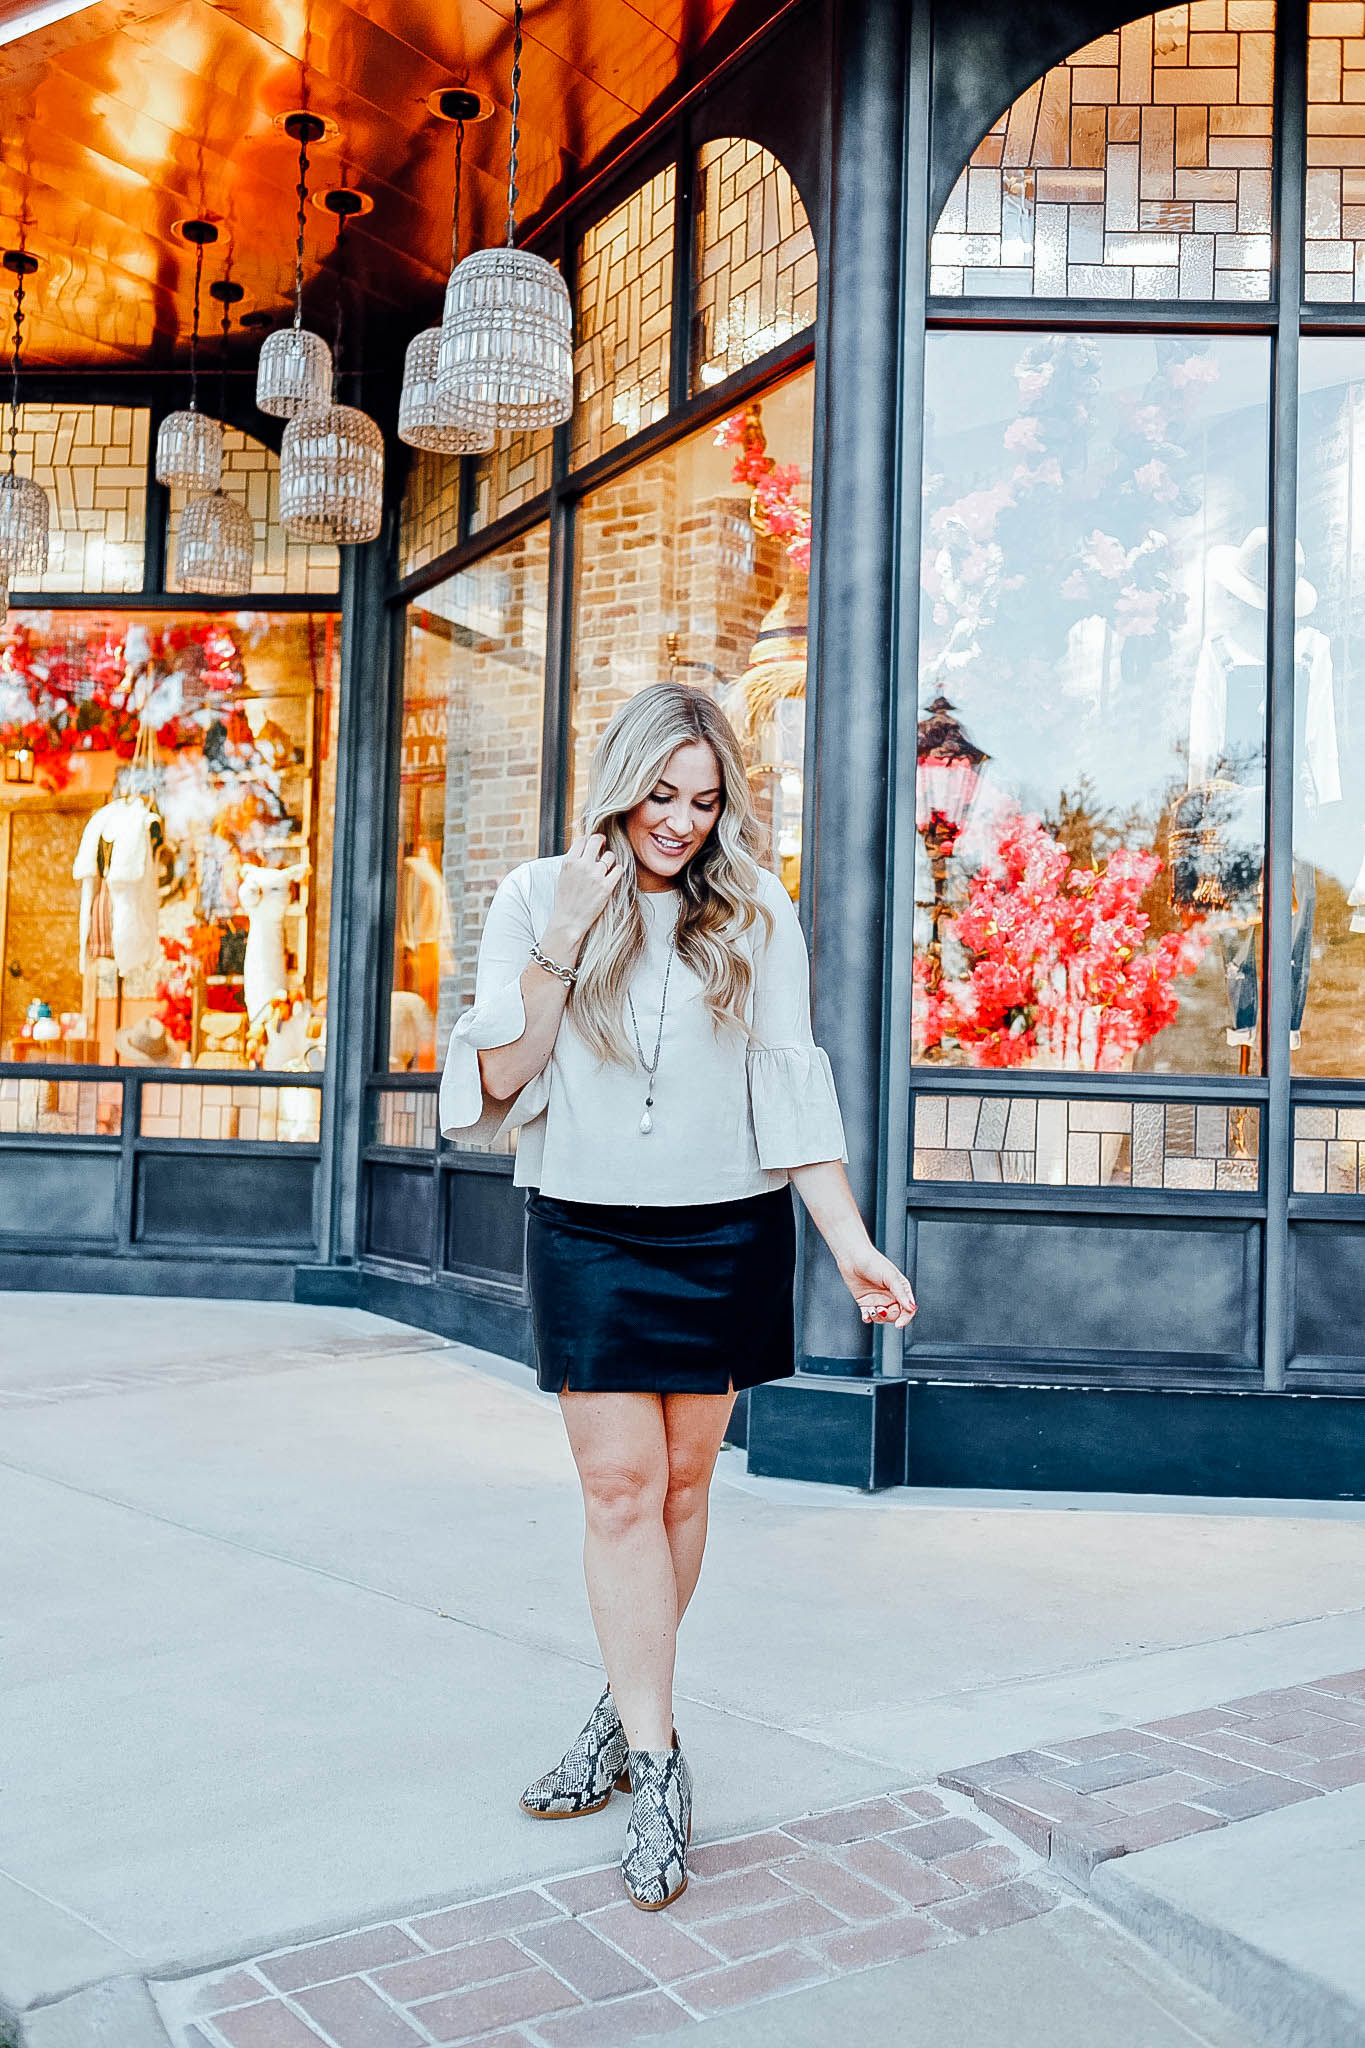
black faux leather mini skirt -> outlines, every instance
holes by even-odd
[[[537,1354],[537,1384],[548,1391],[725,1392],[788,1376],[794,1372],[795,1225],[791,1190],[787,1188],[729,1202],[661,1207],[572,1203],[532,1191],[528,1198],[527,1271]]]

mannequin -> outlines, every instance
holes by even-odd
[[[403,863],[400,935],[405,957],[405,977],[408,987],[417,992],[433,1015],[437,1009],[441,976],[452,970],[454,949],[452,920],[440,864],[441,848],[435,841],[421,841]]]
[[[294,885],[305,880],[310,868],[306,861],[284,869],[244,867],[239,890],[240,908],[248,914],[249,921],[244,966],[244,996],[248,1021],[254,1021],[277,994],[286,988],[284,923]]]
[[[153,840],[160,827],[149,806],[138,797],[117,797],[94,813],[84,828],[72,874],[81,884],[79,938],[81,971],[98,958],[112,958],[121,978],[153,966],[160,960],[158,925],[159,887]]]
[[[1210,619],[1222,628],[1206,632],[1190,701],[1189,796],[1179,805],[1172,835],[1172,900],[1212,913],[1209,921],[1221,938],[1230,1014],[1226,1041],[1238,1048],[1240,1069],[1246,1073],[1259,1032],[1261,899],[1263,890],[1266,711],[1267,528],[1257,527],[1237,546],[1222,544],[1209,548],[1206,567]],[[1341,798],[1330,642],[1316,627],[1295,623],[1295,712],[1297,796],[1309,812]],[[1291,918],[1291,1047],[1297,1047],[1308,994],[1316,881],[1314,865],[1296,855],[1293,861],[1293,904]],[[1305,620],[1317,606],[1317,591],[1302,573],[1305,558],[1299,545],[1295,603],[1296,623]],[[1177,840],[1202,842],[1199,855],[1177,853]]]

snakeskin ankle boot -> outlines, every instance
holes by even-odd
[[[575,1817],[599,1811],[608,1804],[614,1789],[630,1790],[630,1781],[624,1769],[629,1745],[609,1685],[570,1748],[553,1769],[537,1779],[521,1794],[520,1807],[532,1816],[547,1818]]]
[[[633,1797],[621,1866],[627,1896],[642,1910],[660,1910],[681,1895],[687,1886],[686,1851],[690,1837],[693,1784],[690,1770],[674,1734],[674,1747],[667,1751],[628,1750],[627,1767]]]

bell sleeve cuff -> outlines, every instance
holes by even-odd
[[[441,1079],[438,1102],[440,1131],[445,1138],[461,1137],[469,1144],[491,1144],[504,1133],[539,1116],[548,1103],[550,1085],[548,1065],[508,1101],[490,1097],[483,1085],[478,1052],[513,1043],[525,1032],[526,1022],[519,976],[462,1012],[451,1034]]]
[[[807,1048],[755,1046],[748,1053],[748,1077],[751,1115],[760,1164],[765,1171],[779,1171],[827,1161],[844,1161],[847,1157],[843,1126],[830,1064],[823,1049],[813,1045]]]

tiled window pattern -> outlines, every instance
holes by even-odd
[[[745,139],[726,138],[703,145],[698,158],[699,190],[696,231],[691,378],[693,390],[719,382],[815,322],[818,278],[815,244],[808,217],[790,175],[769,151]]]
[[[223,489],[246,504],[256,530],[251,590],[255,594],[336,593],[339,581],[339,550],[331,544],[302,542],[287,535],[279,518],[279,458],[270,448],[232,427],[224,428]],[[167,556],[167,589],[175,589],[174,568],[179,520],[186,493],[176,488],[170,495]]]
[[[138,592],[143,587],[150,414],[145,409],[89,405],[33,405],[21,405],[16,447],[18,472],[30,475],[47,490],[52,507],[48,568],[35,588],[48,592]]]
[[[399,544],[399,573],[405,576],[417,571],[457,544],[459,537],[459,510],[461,458],[425,450],[413,451],[402,502]]]
[[[580,246],[576,278],[575,409],[572,432],[572,460],[578,464],[595,458],[666,414],[669,395],[675,188],[675,168],[669,165],[585,233]]]
[[[1365,1149],[1365,1108],[1298,1106],[1294,1112],[1293,1193],[1354,1195],[1365,1190],[1365,1163],[1360,1156]]]
[[[553,429],[499,437],[499,444],[490,454],[476,458],[474,477],[474,496],[470,514],[471,531],[480,531],[549,489],[553,472]]]
[[[10,1076],[0,1078],[0,1135],[51,1135],[92,1137],[117,1136],[121,1130],[123,1089],[118,1081],[75,1080]]]
[[[284,1142],[315,1144],[320,1141],[321,1088],[301,1086],[258,1086],[245,1083],[146,1083],[141,1090],[140,1136],[147,1138],[216,1141]]]
[[[1191,0],[1128,24],[1082,48],[1023,93],[983,139],[951,194],[932,240],[930,290],[945,297],[976,294],[1154,300],[1263,300],[1269,297],[1274,14],[1272,0]],[[1317,7],[1321,15],[1361,15],[1365,7]]]
[[[914,1102],[914,1179],[1079,1187],[1254,1192],[1258,1186],[1259,1111],[1255,1106],[1139,1101],[922,1094]]]
[[[374,1098],[373,1143],[380,1145],[417,1150],[432,1150],[436,1144],[438,1132],[438,1098],[434,1091],[396,1091],[382,1090]]]
[[[1310,301],[1365,301],[1365,5],[1359,0],[1310,0],[1309,17],[1307,148],[1304,298]]]

